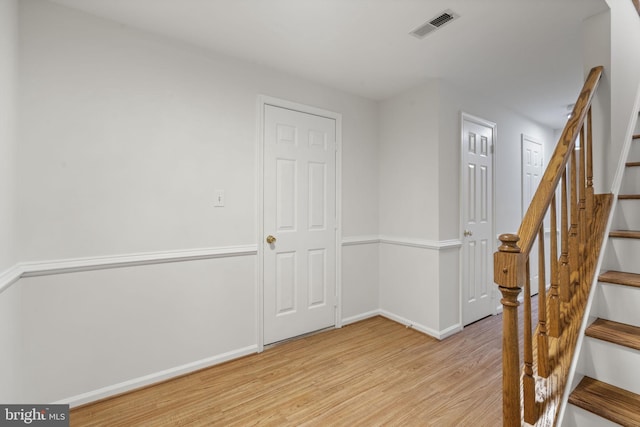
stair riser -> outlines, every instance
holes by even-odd
[[[640,194],[640,167],[627,167],[625,171],[623,179],[621,185],[620,194]]]
[[[609,270],[623,271],[633,273],[640,274],[640,264],[638,256],[640,252],[640,239],[609,238],[607,244],[605,258],[602,271]]]
[[[596,292],[594,304],[592,312],[592,316],[640,327],[640,288],[600,282]]]
[[[632,143],[630,149],[629,155],[627,161],[631,162],[632,161],[640,161],[640,139],[635,139]]]
[[[624,389],[640,394],[640,361],[640,351],[621,346],[590,337],[585,337],[581,354],[577,367],[579,373]]]
[[[562,427],[619,427],[619,425],[573,405],[572,404],[568,404],[562,425]]]
[[[613,224],[612,229],[634,230],[640,230],[640,200],[622,200],[618,202],[615,210]]]

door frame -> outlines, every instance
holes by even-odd
[[[255,311],[256,315],[257,352],[262,352],[264,348],[264,246],[263,242],[264,236],[264,125],[265,107],[269,105],[335,120],[336,127],[335,190],[336,224],[335,237],[336,253],[335,290],[336,294],[335,321],[335,328],[342,328],[342,286],[341,277],[342,266],[341,262],[342,258],[342,151],[342,114],[294,102],[265,95],[259,95],[257,105],[257,116],[258,120],[257,133],[256,186],[257,192],[256,209],[257,215],[256,220],[257,242],[256,303]]]
[[[460,148],[459,159],[460,164],[459,177],[460,182],[459,187],[459,234],[461,243],[459,261],[459,323],[461,328],[464,328],[463,321],[463,260],[462,251],[464,250],[463,231],[465,227],[464,220],[463,206],[464,188],[464,156],[463,152],[464,146],[464,121],[470,121],[483,126],[491,127],[493,130],[493,144],[491,160],[492,174],[491,184],[493,197],[491,203],[492,207],[491,224],[490,222],[492,241],[492,252],[496,252],[498,245],[498,240],[495,234],[496,196],[496,176],[495,172],[497,163],[496,159],[498,138],[497,128],[497,124],[488,120],[460,111],[460,126],[459,143],[458,147]],[[495,303],[498,289],[494,288],[491,292],[492,308],[492,315],[498,314],[498,307]],[[488,269],[493,279],[493,257],[488,257]]]

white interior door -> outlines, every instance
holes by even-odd
[[[335,325],[336,291],[336,120],[265,104],[264,119],[264,229],[265,235],[263,255],[264,289],[263,323],[264,327],[264,345]]]
[[[493,273],[492,268],[493,236],[493,154],[495,134],[495,124],[464,114],[462,118],[462,225],[463,229],[462,248],[462,314],[463,326],[494,313],[495,306],[493,299]]]
[[[531,137],[522,134],[522,216],[524,216],[539,185],[543,172],[543,145]],[[533,295],[538,293],[539,276],[538,269],[538,244],[536,240],[531,250],[529,259],[530,265],[530,293]]]
[[[543,173],[543,145],[534,139],[523,134],[522,137],[522,216],[524,217],[527,209],[540,182],[541,177]]]

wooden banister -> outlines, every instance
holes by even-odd
[[[576,140],[588,114],[589,109],[603,71],[603,66],[593,67],[589,74],[568,121],[561,135],[558,143],[523,220],[518,232],[520,239],[520,247],[522,252],[529,253],[535,239],[537,231],[541,225],[556,188],[569,159],[574,151]]]
[[[521,426],[523,421],[534,425],[540,415],[540,406],[536,401],[536,378],[547,378],[553,370],[549,340],[560,338],[567,325],[563,325],[561,305],[570,303],[575,295],[584,295],[579,285],[586,282],[591,264],[588,260],[592,253],[588,234],[597,204],[593,193],[591,104],[604,68],[599,66],[591,70],[537,189],[518,230],[518,234],[504,234],[499,237],[501,244],[494,256],[494,279],[502,293],[503,317],[503,426]],[[535,326],[532,321],[530,269],[538,272],[538,320]],[[518,310],[518,297],[524,288],[523,333],[523,365],[520,358]],[[550,214],[551,236],[549,240],[549,251],[545,249],[544,218]],[[537,241],[538,265],[530,266],[530,254]],[[546,269],[547,253],[549,257],[551,289],[547,296]],[[561,202],[559,212],[556,207],[556,195],[559,189]],[[576,153],[576,141],[580,137],[580,147]],[[557,220],[558,213],[560,217],[560,229]],[[558,258],[558,243],[561,248]]]

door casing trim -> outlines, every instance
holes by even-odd
[[[263,241],[264,233],[264,117],[265,106],[269,105],[327,118],[335,120],[336,125],[335,192],[336,226],[335,235],[336,264],[335,281],[335,328],[342,327],[342,226],[342,114],[327,110],[266,95],[259,95],[256,106],[258,122],[257,129],[256,172],[256,208],[257,216],[256,220],[257,240],[256,296],[255,300],[257,351],[261,353],[264,349],[264,247]]]

